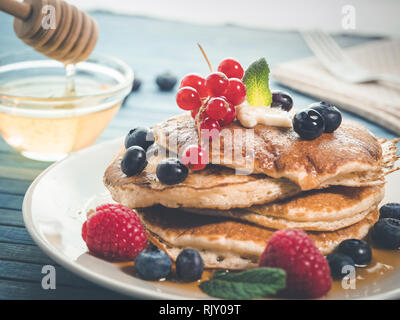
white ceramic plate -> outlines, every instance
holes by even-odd
[[[147,282],[134,277],[128,268],[122,268],[118,265],[97,258],[87,253],[87,248],[81,237],[81,226],[86,217],[82,210],[108,199],[107,191],[102,182],[103,173],[115,154],[119,151],[122,145],[122,139],[117,139],[96,145],[71,155],[65,159],[52,165],[39,176],[32,184],[26,194],[23,205],[23,214],[26,227],[33,239],[44,252],[61,265],[82,277],[101,285],[119,292],[139,298],[176,299],[185,299],[210,298],[199,291],[162,282]],[[328,299],[364,298],[383,299],[400,298],[400,270],[395,270],[373,283],[359,287],[355,290],[343,290],[327,295]],[[385,202],[391,201],[400,202],[400,197],[396,194],[400,188],[400,173],[394,173],[389,177]]]

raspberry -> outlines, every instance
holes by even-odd
[[[134,211],[122,205],[110,204],[105,204],[96,208],[96,213],[90,216],[84,224],[82,228],[82,236],[85,241],[90,252],[108,259],[115,260],[132,260],[145,248],[147,243],[145,231],[138,217]]]
[[[87,230],[87,221],[85,221],[82,227],[82,234],[81,232],[83,240],[86,242]]]
[[[311,298],[316,298],[322,296],[330,290],[332,282],[328,262],[315,245],[313,240],[302,230],[290,229],[285,229],[275,232],[268,242],[267,246],[260,258],[259,267],[274,267],[284,269],[287,275],[287,285],[284,293],[289,296]]]

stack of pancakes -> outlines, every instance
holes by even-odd
[[[149,240],[166,252],[174,261],[182,249],[190,247],[198,250],[207,268],[244,269],[257,266],[258,260],[273,232],[282,228],[298,228],[306,231],[323,254],[331,252],[341,241],[351,238],[364,238],[379,216],[377,208],[384,195],[385,175],[392,171],[397,157],[396,141],[377,139],[365,128],[357,123],[344,121],[333,134],[325,134],[312,141],[302,140],[292,129],[257,125],[251,135],[237,121],[222,129],[230,131],[231,135],[220,135],[219,143],[212,144],[210,152],[210,164],[202,171],[191,171],[184,182],[174,185],[164,185],[156,178],[156,167],[163,158],[175,156],[184,148],[199,141],[195,124],[190,115],[178,115],[153,127],[156,142],[148,151],[148,165],[141,174],[128,178],[121,172],[120,165],[125,149],[116,156],[105,172],[104,182],[115,201],[136,209],[147,231]],[[242,153],[242,157],[226,156],[234,147]],[[252,174],[237,174],[249,170],[248,163],[252,164]],[[252,152],[245,151],[250,145]]]

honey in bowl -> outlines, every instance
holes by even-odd
[[[118,110],[123,100],[130,90],[132,84],[133,76],[131,69],[121,61],[112,58],[102,57],[95,57],[76,65],[76,71],[68,80],[64,65],[58,62],[39,57],[36,59],[31,56],[18,56],[0,60],[0,132],[7,143],[27,157],[39,160],[52,161],[65,157],[68,153],[79,150],[92,144],[106,127]]]

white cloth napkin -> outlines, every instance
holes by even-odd
[[[309,58],[287,62],[277,65],[272,71],[272,75],[275,80],[291,88],[315,97],[321,100],[333,103],[345,110],[352,112],[393,131],[400,135],[400,89],[387,87],[377,83],[357,84],[353,84],[345,82],[337,78],[324,68],[318,60],[314,57]],[[400,39],[395,40],[384,40],[371,42],[366,44],[346,49],[346,53],[362,66],[372,71],[396,74],[400,76]]]

